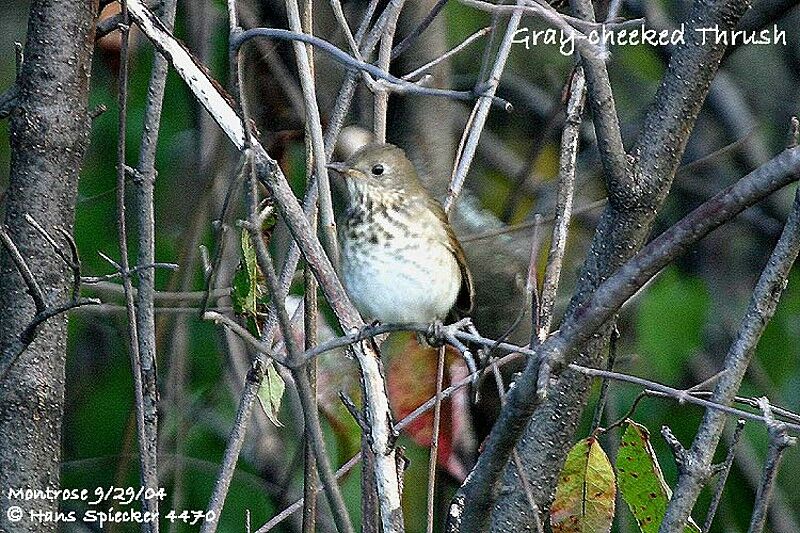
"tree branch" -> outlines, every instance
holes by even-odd
[[[752,295],[750,303],[741,323],[737,336],[726,357],[724,367],[725,373],[720,377],[711,400],[717,403],[730,404],[735,397],[759,339],[774,313],[781,294],[787,282],[788,274],[800,250],[800,188],[798,188],[793,207],[780,238],[761,275]],[[724,419],[718,412],[709,410],[705,415],[696,435],[690,451],[692,464],[696,466],[679,477],[673,497],[668,506],[660,531],[665,533],[685,522],[702,487],[702,475],[710,466],[720,437],[724,428]],[[790,153],[799,149],[794,148],[783,153]]]

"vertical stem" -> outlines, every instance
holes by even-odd
[[[326,153],[319,109],[316,98],[316,91],[312,66],[313,57],[309,51],[311,46],[297,41],[293,43],[304,100],[305,106],[306,127],[311,136],[311,143],[313,150],[313,166],[319,193],[319,206],[320,222],[325,250],[334,266],[338,266],[338,246],[329,178],[326,167]],[[286,5],[289,27],[294,32],[302,33],[303,29],[297,0],[286,0]]]
[[[319,480],[317,474],[313,446],[307,434],[304,443],[304,484],[303,523],[302,527],[303,533],[314,533],[316,529],[317,495]],[[311,348],[318,343],[318,312],[317,283],[310,269],[307,265],[304,269],[304,327],[305,349]],[[303,12],[302,26],[305,33],[313,34],[313,0],[305,0]],[[317,362],[316,358],[307,365],[308,378],[312,389],[314,408],[318,408],[317,403]],[[314,145],[311,139],[313,134],[306,119],[306,146],[307,160],[313,160]],[[308,55],[312,79],[314,75],[314,65],[313,48],[310,44],[305,48]],[[307,170],[307,187],[311,187],[313,180],[313,172],[309,164]],[[311,227],[316,228],[316,217],[312,215],[311,220]]]
[[[438,351],[438,356],[436,380],[436,392],[434,408],[433,427],[430,451],[428,479],[427,508],[427,533],[433,533],[434,523],[435,483],[438,458],[438,452],[440,425],[441,418],[442,390],[445,356],[445,346],[441,346]]]
[[[522,10],[515,10],[511,16],[503,39],[498,50],[494,64],[485,83],[484,93],[476,103],[473,109],[473,118],[462,139],[463,149],[460,153],[455,166],[448,190],[448,195],[445,202],[444,207],[447,212],[451,209],[462,188],[476,151],[478,142],[486,121],[492,102],[492,98],[495,94],[503,71],[511,49],[513,39],[522,17]],[[522,0],[518,0],[518,4],[522,4]]]
[[[169,64],[166,58],[157,52],[154,57],[147,97],[140,153],[134,181],[137,210],[138,242],[138,283],[136,317],[142,376],[146,446],[149,468],[144,486],[151,488],[158,488],[157,466],[158,442],[158,392],[156,362],[156,341],[154,301],[155,289],[155,269],[151,267],[155,262],[155,217],[154,208],[155,160],[165,86]],[[163,5],[162,21],[169,30],[173,26],[177,0],[168,0]],[[158,499],[154,496],[148,505],[155,513],[158,509]],[[158,524],[155,520],[151,531],[158,532]]]
[[[314,533],[316,529],[316,518],[318,483],[313,446],[307,434],[304,443],[304,484],[303,521],[303,533]],[[304,318],[305,350],[314,347],[317,343],[317,314],[318,310],[317,291],[317,283],[310,269],[306,266],[304,270],[305,289],[304,298]],[[306,369],[314,400],[314,408],[317,409],[317,361],[315,357],[308,365]]]
[[[785,450],[796,443],[796,439],[788,435],[785,425],[778,421],[774,420],[769,402],[766,398],[760,398],[759,403],[768,422],[769,442],[765,463],[757,493],[748,533],[761,533],[766,522],[767,512],[772,492],[774,488],[780,463]]]
[[[381,84],[377,84],[377,89],[374,95],[374,131],[375,141],[379,143],[386,143],[386,133],[389,93]],[[392,46],[400,13],[400,7],[391,13],[387,21],[385,31],[381,38],[378,56],[378,67],[387,72],[389,72],[390,67]]]
[[[540,321],[538,334],[540,339],[544,339],[551,329],[555,304],[562,268],[572,211],[575,186],[576,159],[580,135],[581,117],[586,91],[585,80],[582,67],[577,67],[573,74],[570,85],[570,95],[567,105],[565,125],[562,133],[561,150],[559,165],[559,182],[556,205],[556,218],[554,223],[541,294]]]
[[[709,533],[720,502],[722,497],[723,491],[735,457],[737,445],[745,425],[744,419],[739,419],[729,446],[728,453],[723,464],[723,469],[719,476],[714,494],[708,508],[704,525],[702,529],[702,533]]]

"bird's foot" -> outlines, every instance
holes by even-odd
[[[473,389],[477,382],[479,374],[471,349],[465,343],[458,339],[456,333],[461,330],[473,330],[475,329],[470,318],[466,317],[452,324],[445,325],[440,321],[433,322],[426,333],[427,342],[432,346],[440,346],[444,344],[449,344],[458,350],[466,364],[472,379]]]
[[[424,335],[424,343],[429,346],[434,347],[440,347],[445,344],[448,339],[446,337],[446,327],[441,320],[437,320],[431,323]]]

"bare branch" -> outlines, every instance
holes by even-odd
[[[538,334],[540,339],[545,338],[550,331],[566,246],[569,224],[571,220],[575,182],[575,167],[580,135],[581,117],[586,90],[583,69],[579,67],[574,71],[570,84],[569,100],[567,104],[565,124],[562,135],[559,169],[559,183],[556,202],[556,213],[541,294],[540,319]]]
[[[310,47],[308,48],[296,40],[293,44],[304,100],[305,108],[306,128],[310,134],[313,159],[307,164],[314,169],[315,179],[319,192],[319,208],[320,222],[326,251],[334,265],[338,265],[338,246],[329,177],[326,167],[327,162],[320,113],[317,102],[314,76],[312,65]],[[285,0],[290,29],[297,34],[304,35],[297,0]],[[237,46],[232,38],[231,47]]]
[[[787,282],[788,273],[800,250],[800,188],[798,188],[793,205],[782,234],[769,259],[753,292],[749,306],[743,318],[736,338],[725,359],[724,367],[726,371],[717,384],[711,400],[721,404],[729,404],[736,395],[758,341],[774,313],[781,294]],[[674,496],[669,505],[661,529],[662,533],[668,531],[671,524],[674,528],[683,523],[693,507],[702,485],[700,476],[710,465],[724,427],[724,419],[719,412],[708,410],[705,415],[691,448],[691,459],[696,467],[679,477]],[[800,150],[796,147],[783,153],[790,154]]]
[[[18,271],[23,279],[28,293],[34,301],[37,313],[43,312],[46,308],[45,298],[43,293],[26,262],[20,253],[17,247],[6,231],[4,226],[0,225],[0,240],[6,249]]]
[[[745,425],[745,421],[740,418],[737,423],[733,436],[729,445],[728,453],[725,460],[722,465],[717,484],[706,514],[706,518],[702,529],[702,533],[709,533],[724,490],[725,485],[736,455],[736,447],[742,434],[743,429]]]
[[[555,360],[569,356],[614,315],[620,306],[654,275],[691,245],[776,188],[796,180],[800,166],[800,148],[785,151],[738,182],[719,193],[654,240],[597,288],[590,298],[563,323],[558,333],[551,336],[536,349],[536,356],[529,359],[525,369],[508,395],[508,401],[485,443],[485,447],[472,474],[461,488],[451,509],[451,531],[458,530],[458,523],[479,524],[488,517],[492,502],[493,488],[510,456],[512,449],[546,390]]]
[[[8,372],[19,357],[35,339],[39,326],[49,319],[66,312],[79,307],[91,305],[100,305],[100,300],[92,298],[78,298],[65,303],[49,307],[36,314],[20,335],[7,349],[2,352],[2,359],[0,359],[0,384],[4,381]]]
[[[164,55],[156,53],[153,59],[145,106],[139,157],[133,180],[136,203],[136,218],[138,245],[137,264],[141,266],[155,264],[155,223],[154,190],[156,175],[155,162],[161,119],[162,107],[169,64]],[[135,309],[141,366],[144,407],[145,434],[147,439],[142,450],[148,455],[147,462],[149,466],[143,478],[146,487],[155,489],[159,486],[157,470],[158,460],[158,389],[155,316],[155,268],[139,268],[136,273],[138,280]],[[166,29],[171,30],[174,24],[177,0],[166,0],[161,5],[160,18]],[[153,495],[145,507],[154,512],[158,512],[158,498]],[[158,532],[158,524],[154,523],[152,529],[154,533]],[[125,264],[126,279],[130,272]],[[133,296],[129,283],[128,290]]]
[[[156,457],[151,443],[157,443],[157,436],[153,432],[147,416],[148,411],[146,397],[143,368],[139,338],[139,328],[133,294],[127,246],[126,209],[126,169],[127,97],[129,45],[129,32],[128,3],[122,0],[120,29],[121,37],[118,101],[119,114],[117,156],[117,228],[120,250],[120,261],[117,265],[122,276],[127,314],[129,337],[129,346],[134,386],[141,481],[144,487],[158,487]],[[142,505],[145,510],[157,514],[157,499],[145,499],[143,492]],[[146,531],[158,532],[158,524],[151,523],[143,526]]]
[[[387,21],[386,27],[380,41],[377,66],[383,71],[388,73],[390,68],[392,46],[402,5],[392,11]],[[377,87],[374,96],[374,111],[373,115],[374,127],[374,134],[376,142],[381,143],[386,143],[386,135],[388,104],[389,93],[387,89],[384,85],[383,87]]]
[[[512,14],[496,56],[494,64],[485,83],[484,93],[474,106],[470,120],[462,138],[461,145],[448,189],[448,194],[444,204],[444,210],[448,213],[460,193],[475,154],[480,136],[485,124],[501,76],[510,52],[512,43],[522,16],[522,9],[517,9]],[[524,0],[518,0],[517,5],[521,5]]]
[[[435,66],[451,57],[470,45],[478,39],[486,35],[490,31],[491,27],[484,27],[474,33],[450,50],[438,57],[403,76],[402,79],[410,81],[424,74]]]
[[[407,81],[390,74],[377,66],[356,59],[332,44],[317,37],[276,28],[254,28],[241,32],[231,39],[231,50],[241,47],[247,41],[256,37],[262,37],[279,40],[296,41],[312,44],[329,54],[336,60],[352,69],[366,72],[383,81],[386,89],[390,91],[402,94],[412,94],[443,97],[458,100],[471,100],[477,97],[486,99],[489,104],[493,104],[506,109],[510,109],[510,104],[502,98],[495,96],[493,92],[481,85],[472,91],[460,91],[427,87]]]
[[[770,497],[776,481],[779,464],[786,449],[796,443],[796,438],[789,437],[784,424],[773,419],[769,402],[766,398],[761,398],[760,401],[765,417],[768,421],[769,437],[769,444],[764,468],[755,501],[755,507],[752,515],[748,533],[761,533],[765,524]]]

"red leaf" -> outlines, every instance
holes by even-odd
[[[421,346],[413,334],[393,334],[381,346],[382,355],[388,360],[387,373],[388,394],[396,419],[402,419],[435,395],[438,349],[427,346]],[[469,401],[467,389],[463,388],[442,403],[437,462],[460,481],[466,476],[467,468],[455,450],[471,445],[471,426],[469,416]],[[433,408],[408,425],[405,431],[413,441],[421,446],[430,447],[433,433]],[[446,351],[443,390],[453,382],[462,380],[469,373],[459,353],[449,346]]]

